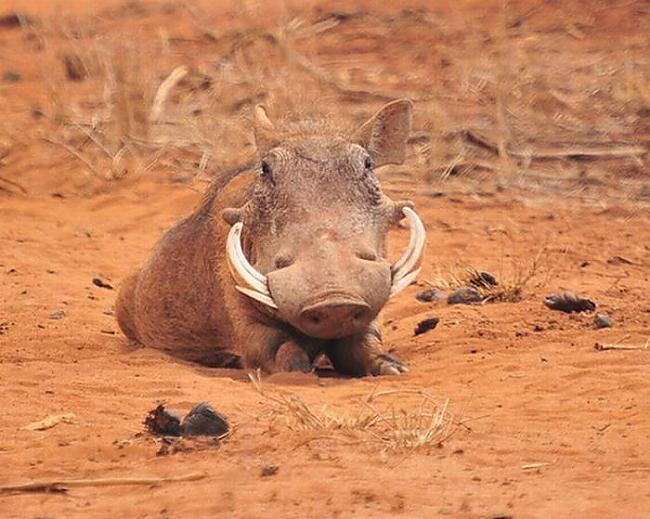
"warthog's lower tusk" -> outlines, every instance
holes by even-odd
[[[277,309],[277,306],[273,300],[271,296],[265,295],[254,290],[239,286],[234,287],[240,292],[245,295],[274,309]]]
[[[403,209],[404,214],[408,217],[409,221],[411,235],[407,249],[398,261],[393,264],[391,268],[392,275],[391,298],[400,292],[415,280],[420,271],[417,267],[423,252],[426,239],[426,233],[422,222],[415,211],[408,206]]]
[[[228,235],[226,244],[228,265],[233,277],[241,279],[248,286],[244,287],[236,285],[237,290],[251,298],[272,308],[278,309],[270,293],[266,276],[258,272],[248,261],[243,251],[241,244],[241,234],[243,227],[243,223],[239,222],[231,227]]]

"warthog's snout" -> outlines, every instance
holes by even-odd
[[[352,299],[332,298],[304,307],[299,315],[300,328],[308,335],[319,338],[334,338],[348,336],[366,329],[374,317],[371,307],[365,302]]]

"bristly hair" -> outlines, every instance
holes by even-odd
[[[289,114],[278,121],[275,125],[278,138],[281,142],[289,142],[307,138],[317,137],[321,137],[329,139],[337,139],[346,138],[350,136],[352,132],[350,125],[334,119],[331,115],[303,117],[299,118]]]
[[[323,114],[316,111],[306,117],[290,113],[274,123],[279,142],[294,142],[304,139],[319,137],[331,140],[348,138],[352,133],[352,125],[340,121],[328,114]],[[217,174],[204,194],[202,202],[196,216],[207,216],[217,194],[239,175],[254,168],[257,164],[258,158],[253,158],[246,162]]]

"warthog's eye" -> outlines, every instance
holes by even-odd
[[[372,159],[369,155],[366,155],[365,159],[364,160],[364,164],[365,172],[371,172],[374,167],[374,163]]]
[[[261,177],[272,181],[273,180],[272,175],[272,171],[271,167],[267,161],[262,161],[261,166]]]

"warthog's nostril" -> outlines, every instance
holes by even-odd
[[[290,266],[294,263],[295,259],[291,256],[287,254],[278,254],[274,260],[274,264],[276,269],[280,269],[285,268]]]
[[[361,250],[356,253],[356,256],[360,259],[362,259],[368,261],[376,261],[377,259],[377,255],[375,252],[368,250]]]
[[[305,334],[323,338],[345,336],[357,332],[369,324],[372,318],[370,306],[363,302],[346,302],[319,303],[306,308],[300,313],[300,328]]]

